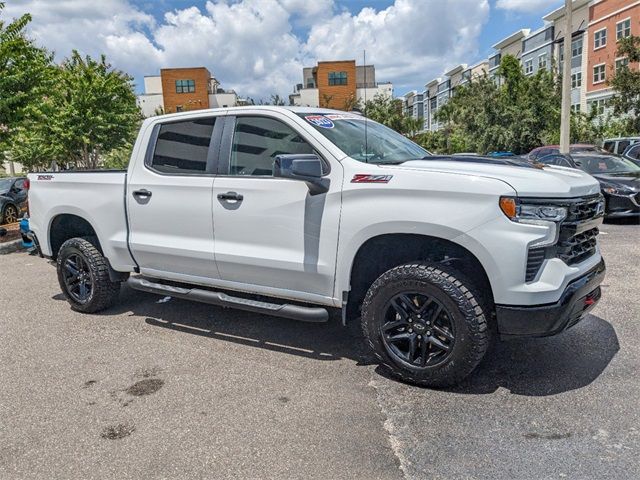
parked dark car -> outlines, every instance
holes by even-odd
[[[548,145],[544,146],[538,147],[530,151],[525,157],[529,160],[536,160],[545,156],[560,153],[560,149],[559,145]],[[570,147],[570,154],[586,152],[605,153],[601,147],[589,144],[572,144]]]
[[[12,178],[0,178],[0,224],[8,224],[17,222],[27,210],[28,190],[28,179],[24,177],[14,177]]]
[[[636,164],[640,166],[640,142],[634,144],[627,147],[623,153],[623,157],[628,159],[632,161]]]
[[[605,198],[605,216],[609,218],[640,216],[640,166],[625,158],[616,155],[591,152],[583,152],[568,155],[554,154],[537,159],[537,162],[544,164],[581,169],[595,177],[600,183],[602,192]]]

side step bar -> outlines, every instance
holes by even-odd
[[[252,300],[231,296],[224,293],[195,288],[184,288],[152,282],[140,276],[129,277],[126,283],[132,288],[136,290],[215,305],[286,318],[305,322],[322,323],[327,322],[329,315],[327,309],[320,307],[307,307],[288,304],[277,304]]]

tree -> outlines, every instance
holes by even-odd
[[[615,72],[610,84],[616,92],[616,94],[611,101],[613,108],[614,115],[624,116],[628,124],[627,129],[636,133],[640,133],[640,72],[636,69],[631,69],[627,66],[623,66]],[[625,38],[619,39],[616,57],[626,57],[630,63],[640,62],[640,36],[630,36]]]
[[[140,114],[137,105],[131,77],[121,71],[112,69],[103,56],[98,60],[82,56],[74,50],[71,57],[63,62],[55,71],[56,88],[30,111],[30,121],[19,130],[21,142],[13,142],[12,155],[30,167],[43,166],[43,152],[50,161],[78,168],[94,169],[99,167],[104,155],[131,142],[137,130]]]
[[[30,106],[38,103],[51,87],[52,56],[44,49],[36,47],[25,35],[25,30],[32,17],[28,13],[11,22],[7,23],[0,18],[0,159],[9,147],[19,128],[26,119]],[[5,7],[5,2],[0,2],[0,15]]]
[[[376,94],[373,99],[367,101],[364,107],[364,116],[404,134],[406,130],[405,118],[402,112],[402,101],[399,99],[394,99],[388,96],[381,94]]]
[[[498,70],[499,82],[485,75],[471,80],[469,84],[457,88],[453,97],[436,112],[436,119],[445,124],[445,137],[444,153],[452,153],[460,149],[484,153],[494,150],[510,150],[517,154],[527,152],[537,146],[547,143],[550,137],[559,129],[560,109],[560,93],[559,84],[550,71],[543,69],[530,76],[524,75],[519,61],[513,56],[505,55]],[[441,140],[432,137],[428,141]]]

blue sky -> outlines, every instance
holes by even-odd
[[[10,0],[5,11],[11,17],[29,11],[34,18],[29,30],[36,41],[54,51],[58,60],[68,56],[73,48],[90,55],[105,54],[114,66],[131,73],[140,92],[143,76],[157,74],[161,67],[206,66],[222,83],[224,88],[233,88],[242,96],[267,99],[271,92],[286,96],[301,79],[301,68],[318,60],[360,58],[366,47],[368,62],[376,64],[377,81],[393,81],[397,96],[411,89],[422,90],[426,82],[459,63],[472,64],[490,54],[494,43],[521,28],[535,29],[543,25],[541,16],[562,5],[561,0],[124,0]]]

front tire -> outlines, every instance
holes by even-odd
[[[369,344],[376,356],[392,375],[400,379],[419,386],[438,387],[449,386],[458,383],[472,372],[482,360],[489,346],[490,334],[483,309],[469,287],[456,277],[457,273],[451,267],[421,263],[398,266],[382,274],[372,285],[366,295],[362,309],[362,327]]]
[[[58,252],[57,261],[58,280],[63,293],[73,310],[85,313],[93,313],[101,311],[115,304],[118,299],[120,288],[120,282],[111,281],[109,275],[109,266],[106,259],[94,245],[85,238],[72,238],[64,243]]]

